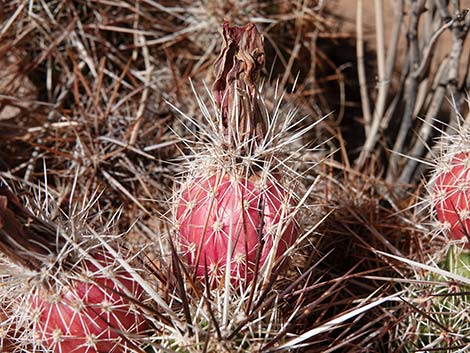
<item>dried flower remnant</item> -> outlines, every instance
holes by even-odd
[[[221,129],[220,133],[228,139],[228,143],[234,144],[235,147],[248,139],[253,138],[257,142],[264,137],[266,126],[259,107],[257,82],[264,64],[265,56],[262,37],[258,32],[254,24],[248,24],[243,27],[231,27],[228,22],[224,22],[223,29],[224,46],[214,65],[216,78],[213,88],[216,103],[220,109]],[[238,139],[233,138],[238,134]]]

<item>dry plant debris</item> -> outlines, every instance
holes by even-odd
[[[417,0],[330,1],[316,0],[272,1],[259,0],[201,1],[146,0],[6,0],[0,7],[0,180],[3,189],[0,199],[0,339],[2,352],[65,351],[68,334],[47,328],[39,315],[24,314],[25,305],[33,305],[46,286],[60,293],[94,272],[99,291],[111,290],[107,301],[119,303],[119,320],[130,314],[136,325],[89,326],[81,324],[87,338],[78,351],[143,352],[364,352],[467,351],[470,343],[466,322],[469,284],[467,177],[468,136],[470,72],[469,1]],[[224,188],[242,199],[253,196],[248,215],[254,240],[270,225],[279,224],[273,244],[289,237],[263,262],[261,241],[244,251],[253,267],[245,266],[242,255],[234,268],[250,268],[242,286],[229,275],[211,278],[206,270],[195,271],[185,249],[178,241],[178,230],[213,213],[194,213],[188,195],[202,188],[202,205],[210,207],[208,186],[219,188],[235,179],[243,188]],[[235,26],[256,27],[264,39],[234,61],[233,50],[221,36],[224,20]],[[112,348],[90,334],[100,326]],[[88,265],[97,254],[105,252],[112,260]],[[219,197],[218,214],[229,214],[223,201],[240,199]],[[37,305],[41,308],[71,304],[62,299]],[[261,192],[256,188],[263,184],[274,185],[276,192]],[[272,222],[271,209],[279,209],[281,222]],[[257,217],[265,202],[268,217]],[[454,194],[439,198],[435,190]],[[264,219],[266,227],[254,223],[257,218]],[[231,264],[228,248],[225,264]],[[241,118],[236,125],[229,117]],[[207,172],[205,182],[197,179]]]

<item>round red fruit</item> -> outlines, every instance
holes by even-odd
[[[278,259],[296,239],[298,231],[294,218],[289,216],[291,209],[291,199],[285,189],[274,178],[265,182],[256,175],[248,179],[242,178],[231,178],[226,174],[218,174],[203,178],[197,178],[185,186],[177,210],[179,242],[186,255],[188,263],[194,268],[197,276],[204,277],[206,270],[213,285],[226,273],[228,258],[230,265],[230,276],[233,283],[241,280],[252,281],[257,261],[259,270],[264,264],[275,245],[274,259]]]
[[[447,169],[437,176],[434,189],[436,196],[436,201],[435,206],[438,220],[448,228],[448,236],[452,239],[461,239],[470,235],[470,152],[462,152],[455,155],[452,159]]]
[[[84,262],[85,271],[91,276],[89,280],[74,279],[57,294],[50,291],[41,291],[34,297],[32,302],[33,310],[36,314],[35,324],[42,344],[57,353],[65,352],[82,353],[96,353],[101,352],[118,353],[125,352],[127,343],[121,336],[122,332],[137,334],[141,333],[146,327],[143,315],[137,312],[124,292],[124,287],[136,301],[142,298],[143,289],[135,282],[129,274],[123,271],[107,276],[99,269],[89,261]],[[98,256],[97,260],[106,268],[106,259],[102,256]]]

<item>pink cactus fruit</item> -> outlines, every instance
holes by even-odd
[[[264,265],[271,251],[274,251],[274,259],[278,259],[297,238],[298,228],[294,218],[289,216],[291,205],[288,193],[275,178],[264,182],[256,174],[249,178],[231,178],[226,174],[218,173],[209,177],[196,178],[184,187],[177,210],[177,221],[181,247],[186,253],[187,261],[199,277],[204,276],[207,270],[212,285],[216,284],[226,272],[228,257],[230,261],[230,277],[232,283],[246,280],[248,284],[254,277],[257,261],[259,270]]]
[[[27,285],[19,287],[18,304],[10,315],[12,322],[13,334],[7,333],[13,342],[29,345],[33,340],[49,352],[96,353],[100,352],[117,353],[134,350],[131,341],[132,337],[144,331],[147,326],[143,313],[139,311],[137,305],[143,298],[144,290],[127,271],[116,267],[116,260],[109,252],[97,250],[96,243],[87,249],[82,247],[81,252],[93,251],[90,258],[77,261],[78,253],[66,237],[58,236],[67,230],[50,221],[38,217],[25,207],[20,199],[5,186],[0,184],[0,250],[10,264],[25,271]],[[18,283],[17,272],[11,274],[12,283]],[[28,320],[24,320],[23,311],[28,314]],[[9,302],[1,302],[3,306],[9,306]],[[2,299],[9,300],[9,294]]]
[[[124,293],[123,287],[127,290],[134,300],[140,300],[143,292],[142,287],[134,281],[130,275],[124,271],[115,272],[108,276],[89,261],[84,261],[84,268],[91,278],[72,280],[59,294],[54,291],[41,290],[32,300],[32,310],[36,313],[35,328],[41,339],[41,344],[56,353],[70,352],[77,353],[96,353],[101,352],[118,353],[126,351],[126,340],[121,337],[122,333],[140,334],[147,327],[143,315],[131,309],[131,302]],[[101,255],[93,257],[105,268],[111,263],[111,259]]]
[[[438,220],[448,228],[448,238],[456,240],[461,239],[470,235],[470,152],[459,152],[451,160],[448,166],[437,176],[434,187],[436,198],[435,207]]]

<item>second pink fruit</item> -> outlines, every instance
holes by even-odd
[[[86,260],[84,264],[87,272],[93,273],[92,278],[85,280],[76,279],[71,281],[69,286],[64,288],[60,293],[50,293],[43,291],[33,298],[32,309],[38,313],[36,327],[41,338],[42,344],[57,353],[67,352],[74,353],[96,353],[100,352],[117,353],[125,352],[127,343],[125,339],[121,337],[122,333],[140,334],[147,327],[143,315],[131,308],[131,302],[123,292],[124,287],[135,300],[141,300],[143,289],[128,273],[121,271],[113,273],[113,278],[106,277],[95,265]],[[101,255],[94,257],[102,266],[106,267],[110,260]]]
[[[447,169],[437,176],[434,189],[436,196],[436,202],[435,206],[438,220],[449,228],[448,233],[449,238],[454,239],[461,239],[470,233],[470,152],[462,152],[455,155],[452,159]]]

